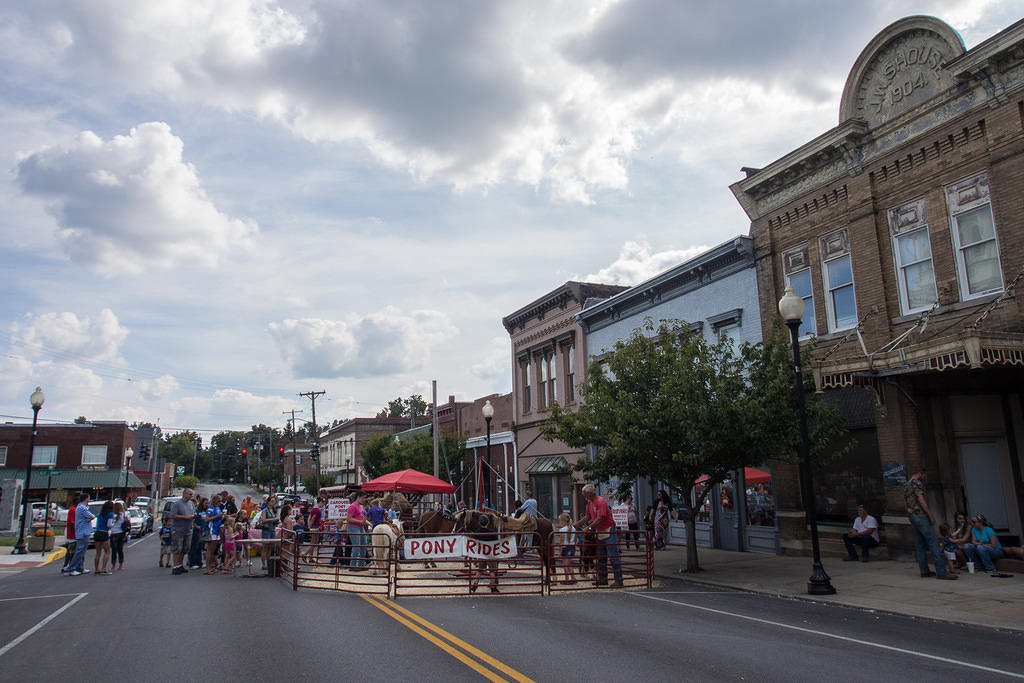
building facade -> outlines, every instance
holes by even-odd
[[[132,470],[131,457],[136,449],[136,431],[124,422],[97,422],[81,424],[39,425],[33,448],[30,456],[31,424],[0,424],[0,481],[8,479],[26,480],[26,469],[30,470],[31,475],[28,481],[29,500],[44,500],[48,489],[68,494],[81,491],[89,491],[92,498],[100,500],[121,496],[131,492],[140,492],[144,484]]]
[[[552,404],[556,402],[569,410],[578,407],[577,387],[583,383],[588,355],[585,338],[575,316],[590,298],[604,299],[627,289],[620,286],[569,281],[504,318],[502,323],[510,336],[512,351],[513,386],[513,426],[519,463],[519,492],[535,496],[543,515],[552,519],[564,510],[576,515],[580,508],[579,489],[583,486],[567,470],[587,453],[583,450],[571,448],[561,442],[550,442],[540,438],[540,426],[547,418]]]
[[[320,459],[322,486],[351,484],[356,485],[362,484],[366,479],[365,474],[361,469],[361,458],[360,451],[363,445],[380,433],[391,434],[413,427],[431,424],[431,417],[416,417],[411,426],[409,418],[376,418],[353,418],[333,427],[320,438]]]
[[[460,477],[458,497],[472,508],[477,502],[477,489],[481,484],[472,474],[478,466],[484,473],[482,484],[482,497],[494,505],[497,511],[506,514],[515,510],[514,501],[523,496],[518,489],[517,458],[515,436],[511,429],[513,416],[513,395],[509,394],[497,394],[481,397],[461,406],[459,422],[463,426],[459,436],[467,441],[462,468],[466,475]],[[490,448],[488,453],[487,426],[481,410],[488,400],[494,410],[491,421]]]
[[[1024,348],[1024,302],[1015,296],[1024,266],[1024,20],[966,51],[958,33],[936,18],[914,16],[892,23],[870,42],[852,67],[841,99],[839,125],[765,167],[744,169],[748,176],[731,187],[752,223],[762,319],[777,318],[777,304],[787,283],[806,301],[801,335],[817,339],[809,366],[819,390],[845,390],[844,409],[853,413],[866,401],[874,417],[862,430],[855,453],[816,472],[816,506],[822,519],[847,524],[861,500],[871,501],[871,513],[882,519],[889,556],[898,557],[913,552],[912,534],[906,518],[901,484],[919,467],[929,472],[928,498],[938,519],[951,519],[956,510],[984,513],[998,532],[1020,536],[1024,516],[1022,480]],[[782,543],[786,551],[804,552],[807,538],[794,471],[778,486]]]
[[[739,343],[756,343],[762,340],[761,314],[754,259],[753,240],[748,236],[738,236],[627,290],[603,300],[591,300],[576,317],[583,331],[590,357],[599,359],[619,341],[628,337],[650,317],[657,325],[661,320],[671,321],[704,336],[712,345],[725,336]],[[708,497],[698,515],[696,530],[699,546],[776,553],[779,545],[772,502],[775,498],[771,473],[773,464],[766,462],[759,471],[757,482],[744,482],[742,472],[721,483]],[[638,482],[634,492],[635,503],[641,511],[653,502],[657,483]],[[670,543],[686,543],[685,526],[681,521],[670,524]]]

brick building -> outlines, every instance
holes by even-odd
[[[1024,315],[1015,293],[1024,265],[1024,20],[966,51],[958,33],[937,18],[917,16],[894,22],[870,42],[852,67],[841,99],[839,125],[761,169],[743,169],[748,176],[731,187],[752,222],[762,318],[767,329],[788,282],[807,304],[800,334],[817,337],[809,366],[819,389],[833,392],[858,430],[858,447],[852,455],[815,471],[817,509],[822,519],[846,526],[862,499],[883,522],[890,557],[914,552],[902,494],[902,481],[921,465],[929,472],[928,497],[938,519],[950,519],[956,509],[984,513],[1000,533],[1020,535],[1024,516],[1022,478]],[[807,538],[794,470],[777,471],[781,541],[784,551],[803,552]]]
[[[562,510],[577,514],[580,507],[579,491],[583,482],[573,480],[566,470],[568,465],[575,464],[585,451],[572,448],[561,442],[549,442],[540,438],[540,425],[547,418],[550,407],[556,401],[563,407],[572,408],[578,404],[577,387],[584,382],[584,375],[589,357],[585,338],[575,317],[589,298],[605,299],[628,288],[619,286],[569,281],[504,318],[502,322],[510,336],[512,351],[513,385],[513,426],[519,463],[519,492],[532,493],[538,501],[541,514],[554,519]]]
[[[483,495],[491,501],[499,512],[507,513],[515,510],[514,501],[523,495],[518,489],[518,461],[516,449],[515,435],[512,430],[513,406],[513,395],[509,393],[485,396],[463,405],[460,411],[461,437],[467,441],[462,469],[468,475],[479,460],[485,475],[483,482]],[[475,480],[472,476],[461,477],[456,495],[470,507],[476,504]],[[494,410],[491,421],[490,454],[487,449],[486,421],[481,410],[488,400]]]
[[[29,500],[44,500],[48,483],[54,489],[60,489],[67,493],[88,490],[94,499],[118,498],[126,491],[139,493],[144,484],[134,472],[130,471],[129,448],[136,452],[136,431],[124,422],[97,422],[81,424],[39,425],[31,457],[31,475],[28,486]],[[0,423],[0,481],[11,479],[25,480],[26,466],[30,463],[29,447],[32,431],[31,424]]]

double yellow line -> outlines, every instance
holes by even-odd
[[[501,682],[516,681],[520,683],[535,683],[531,679],[428,621],[392,601],[373,596],[362,595],[363,599],[386,614],[457,659],[490,681]]]

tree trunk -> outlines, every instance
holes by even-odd
[[[695,573],[700,571],[698,559],[695,529],[695,516],[693,508],[687,508],[684,513],[684,519],[687,536],[686,544],[687,552],[685,573]]]

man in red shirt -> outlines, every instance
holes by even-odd
[[[585,528],[596,535],[599,546],[598,569],[598,580],[594,582],[595,586],[607,586],[607,562],[610,557],[615,579],[611,586],[616,587],[623,587],[623,577],[617,542],[616,527],[606,500],[602,497],[597,495],[595,487],[591,484],[586,484],[582,490],[582,494],[587,501],[586,515],[575,523],[576,528]]]
[[[75,528],[76,508],[79,502],[79,496],[75,495],[70,498],[68,509],[68,514],[66,522],[66,537],[64,565],[60,572],[66,573],[66,570],[74,554],[76,546]]]

